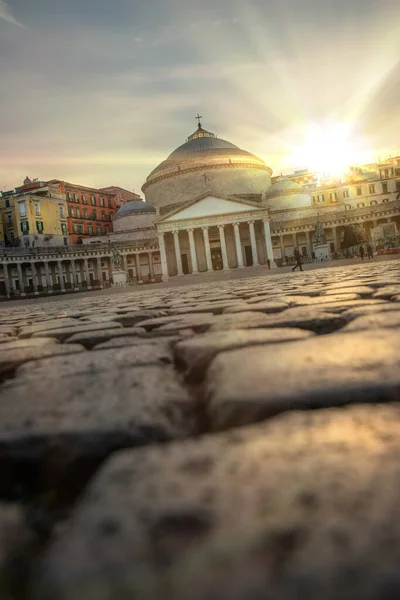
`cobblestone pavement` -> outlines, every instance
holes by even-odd
[[[400,597],[400,409],[400,260],[294,273],[289,273],[176,287],[150,288],[113,295],[97,295],[0,307],[0,491],[0,597],[10,599],[86,600],[147,599],[221,600],[268,599],[387,599]]]

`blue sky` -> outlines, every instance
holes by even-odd
[[[118,185],[139,191],[148,173],[195,129],[198,110],[204,116],[203,125],[218,135],[262,157],[276,172],[306,165],[308,155],[301,152],[309,129],[347,125],[356,161],[366,149],[377,156],[399,149],[400,113],[398,94],[400,87],[400,2],[396,0],[217,0],[64,0],[0,0],[0,73],[2,85],[0,96],[0,190],[17,186],[26,175],[43,179],[58,178],[93,186]]]

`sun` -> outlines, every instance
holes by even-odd
[[[344,123],[314,123],[306,126],[299,144],[293,151],[289,159],[292,164],[301,166],[310,170],[325,174],[336,176],[341,176],[347,171],[349,166],[361,163],[365,160],[366,154],[366,149],[362,140],[355,134],[351,125]]]

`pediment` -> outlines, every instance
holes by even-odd
[[[265,211],[265,207],[256,203],[238,199],[224,198],[212,195],[208,195],[194,201],[189,204],[159,220],[159,222],[166,223],[178,220],[184,220],[202,218],[222,215],[246,213],[250,211]]]

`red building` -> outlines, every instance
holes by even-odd
[[[83,238],[94,236],[106,235],[112,231],[112,218],[117,209],[116,201],[114,193],[106,191],[74,184],[58,180],[53,180],[48,183],[58,188],[60,193],[66,194],[68,209],[68,229],[72,245],[82,243]]]
[[[129,191],[117,186],[108,186],[110,187],[101,188],[100,191],[109,193],[114,194],[116,201],[116,205],[118,208],[120,207],[129,201],[134,200],[143,200],[138,194]]]

